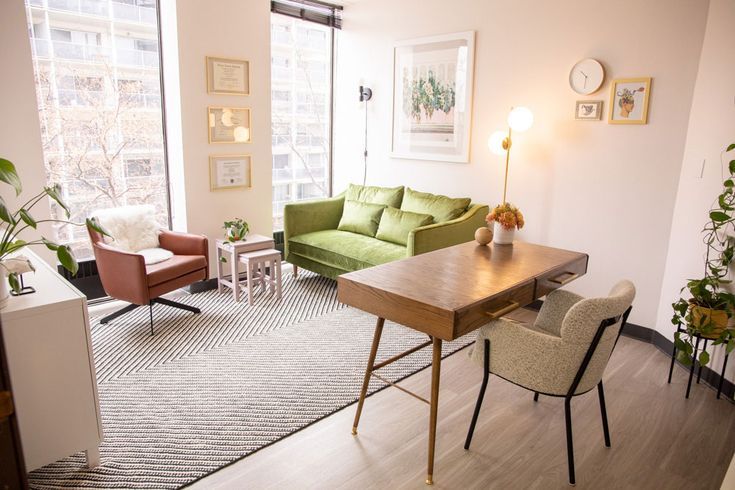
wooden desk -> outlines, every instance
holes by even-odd
[[[375,371],[428,345],[433,345],[432,368],[431,401],[426,400],[417,395],[412,395],[430,405],[427,484],[433,484],[433,471],[442,345],[443,340],[451,341],[476,329],[490,321],[526,305],[586,273],[588,258],[586,254],[520,242],[511,245],[478,246],[474,241],[343,275],[338,278],[338,300],[344,303],[378,316],[373,342],[353,425],[353,435],[357,435],[357,428],[371,375],[383,380]],[[375,362],[384,323],[386,319],[428,334],[431,340],[381,362]]]

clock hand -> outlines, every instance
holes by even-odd
[[[581,69],[580,72],[585,78],[588,78],[588,74],[587,76]]]

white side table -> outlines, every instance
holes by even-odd
[[[272,295],[274,293],[279,300],[281,297],[281,254],[276,248],[243,253],[239,255],[239,261],[246,265],[247,275],[247,291],[249,304],[252,305],[253,301],[253,293],[258,284],[262,285],[264,291],[269,288]]]
[[[221,239],[216,239],[217,280],[218,278],[218,292],[223,292],[225,286],[232,288],[234,300],[239,302],[240,296],[239,262],[238,256],[242,253],[274,248],[274,239],[255,234],[250,234],[243,240],[235,242],[231,242]],[[225,275],[225,267],[229,264],[230,272],[230,276]],[[227,263],[222,262],[222,257],[226,257]]]

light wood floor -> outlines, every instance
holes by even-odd
[[[572,401],[577,478],[577,488],[656,489],[719,489],[735,450],[735,403],[715,399],[715,392],[704,385],[694,386],[690,400],[685,400],[686,371],[677,366],[671,386],[665,383],[670,359],[650,344],[622,337],[604,377],[613,448],[605,449],[596,390]],[[355,405],[343,410],[194,484],[194,488],[300,489],[305,488],[405,488],[426,489],[425,478],[428,407],[397,390],[389,388],[367,399],[357,438],[350,434]],[[481,369],[468,361],[464,350],[444,360],[442,370],[434,488],[530,488],[541,489],[568,488],[562,399],[543,397],[535,404],[532,393],[492,376],[470,451],[464,451],[463,444],[482,376]],[[401,383],[425,397],[429,397],[430,370],[424,370]]]

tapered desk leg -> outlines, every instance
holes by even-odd
[[[364,402],[368,388],[376,357],[384,325],[385,319],[383,318],[378,318],[377,321],[372,345],[364,378],[363,384],[359,399],[352,430],[352,435],[357,435],[357,430]]]
[[[428,462],[427,477],[425,482],[428,486],[433,484],[433,475],[435,451],[438,402],[442,348],[442,339],[433,336],[432,380],[431,383],[431,399],[429,429]]]

